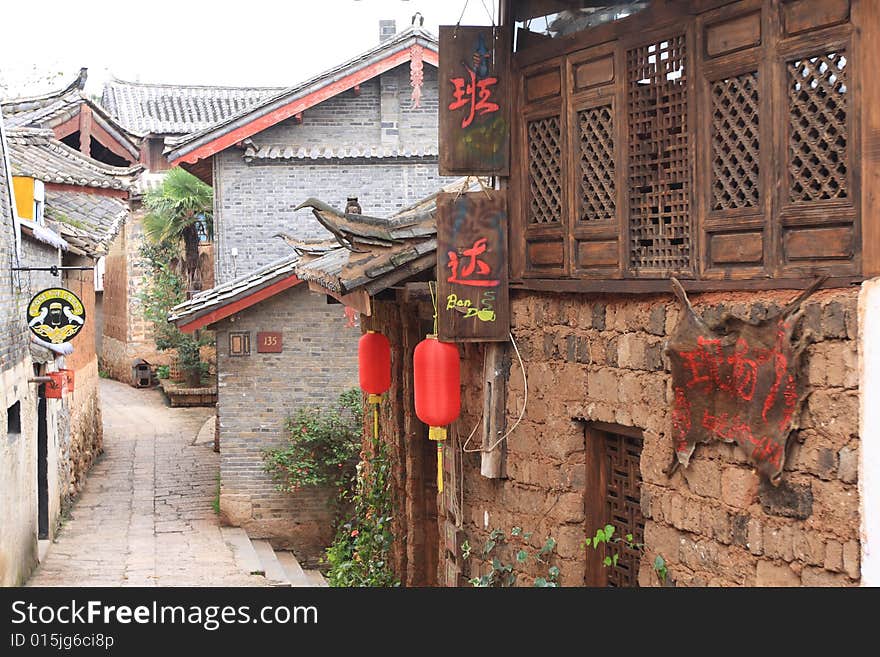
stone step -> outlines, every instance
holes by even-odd
[[[292,587],[309,587],[313,585],[293,553],[289,551],[276,551],[276,557],[284,570]]]
[[[329,585],[327,581],[321,572],[317,570],[306,570],[305,573],[306,577],[309,579],[310,583],[309,585],[315,587],[328,587]]]
[[[274,550],[269,542],[265,540],[252,540],[253,547],[265,569],[265,576],[271,586],[287,587],[291,586],[291,582],[276,555]]]
[[[259,575],[265,576],[266,572],[265,567],[261,561],[251,541],[246,533],[243,529],[236,527],[221,527],[220,530],[225,541],[231,548],[236,565],[246,574]]]

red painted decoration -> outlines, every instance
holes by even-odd
[[[420,420],[432,427],[444,427],[458,418],[460,410],[460,367],[458,347],[454,344],[437,341],[436,336],[429,336],[417,345],[414,351],[414,397],[416,413]]]
[[[391,358],[390,343],[384,335],[373,331],[369,331],[360,338],[358,351],[360,387],[365,393],[379,395],[388,390],[390,386],[391,376]]]

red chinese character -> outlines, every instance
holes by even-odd
[[[481,115],[498,111],[501,107],[490,100],[492,91],[489,87],[499,82],[496,77],[488,77],[478,80],[474,71],[466,67],[470,80],[467,84],[465,78],[453,78],[449,81],[454,85],[453,95],[454,101],[448,105],[448,110],[455,110],[469,105],[469,114],[462,120],[461,127],[466,128],[471,124],[477,113]]]
[[[466,280],[475,273],[480,276],[484,276],[490,273],[489,265],[476,257],[487,251],[487,238],[481,238],[474,242],[473,247],[463,250],[462,255],[467,257],[460,259],[457,253],[453,251],[448,251],[449,262],[448,266],[452,272],[447,279],[448,282],[471,286],[486,287],[496,287],[500,281],[496,279],[484,279]]]

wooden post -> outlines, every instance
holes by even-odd
[[[506,442],[497,445],[491,451],[487,451],[503,436],[506,430],[506,401],[511,362],[506,343],[486,343],[484,355],[484,399],[482,437],[481,476],[494,479],[506,477]]]
[[[79,130],[80,134],[80,152],[91,158],[91,147],[92,125],[93,118],[91,109],[88,105],[84,104],[81,108],[79,116],[80,120]]]

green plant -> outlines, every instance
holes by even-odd
[[[107,370],[103,369],[99,369],[99,377],[102,378],[109,379],[110,377],[110,372]]]
[[[212,508],[216,515],[220,515],[220,497],[221,481],[219,473],[216,478],[216,492],[215,496],[212,501]]]
[[[617,552],[618,545],[644,554],[645,548],[644,543],[636,542],[632,534],[620,536],[613,525],[607,524],[602,528],[597,529],[594,536],[585,540],[586,547],[602,551],[602,562],[604,567],[609,568],[617,567],[621,553]],[[665,560],[661,555],[657,555],[652,564],[653,568],[662,584],[666,584],[668,573]]]
[[[362,411],[362,396],[359,390],[354,389],[341,393],[335,405],[328,408],[300,408],[286,423],[286,443],[280,447],[263,450],[264,468],[276,479],[278,491],[293,492],[307,486],[331,486],[350,491],[355,478],[355,459],[361,447]]]
[[[191,387],[199,387],[202,379],[209,366],[200,359],[199,350],[201,346],[213,344],[212,334],[197,332],[193,334],[185,334],[167,319],[171,308],[185,300],[186,294],[182,280],[172,265],[177,257],[178,246],[166,242],[157,244],[145,243],[141,245],[140,254],[147,264],[149,271],[140,298],[143,305],[145,318],[152,323],[154,340],[157,348],[162,351],[177,350],[180,368],[186,378],[186,383]]]
[[[391,462],[387,445],[380,441],[374,441],[371,452],[358,464],[355,487],[349,501],[351,512],[348,520],[339,525],[333,544],[325,552],[325,562],[328,566],[327,577],[329,585],[335,587],[391,587],[400,585],[390,561],[393,541],[392,523],[394,508],[391,485]]]
[[[542,571],[542,576],[535,577],[533,587],[558,587],[560,571],[558,567],[549,563],[556,546],[556,540],[549,536],[538,550],[534,549],[530,543],[533,533],[524,531],[519,527],[513,527],[509,536],[503,531],[495,528],[491,531],[479,554],[482,567],[478,566],[478,570],[485,570],[484,574],[479,574],[467,580],[475,587],[511,587],[516,585],[520,573],[517,569],[526,567],[530,560],[537,565]],[[469,560],[474,551],[466,539],[461,546],[461,555],[464,560]],[[513,553],[513,561],[508,563],[503,562],[500,556],[502,552]],[[547,569],[543,575],[543,568]]]
[[[148,212],[143,221],[144,234],[151,243],[171,245],[179,250],[181,243],[183,247],[183,273],[188,288],[193,290],[199,255],[198,251],[199,239],[197,223],[202,222],[210,239],[213,231],[213,193],[211,188],[193,175],[180,168],[173,168],[166,174],[161,187],[150,191],[144,196],[144,205]]]
[[[170,375],[170,366],[166,365],[159,365],[156,370],[157,377],[160,379],[168,379]]]

